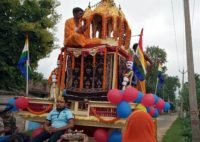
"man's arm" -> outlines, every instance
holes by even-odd
[[[74,120],[72,117],[68,122],[68,124],[64,126],[59,128],[55,128],[51,127],[50,130],[50,132],[54,132],[70,129],[68,128],[73,128],[74,126]]]

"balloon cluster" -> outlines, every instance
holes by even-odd
[[[10,104],[14,107],[10,110],[13,112],[18,111],[18,109],[22,109],[22,110],[28,107],[29,100],[27,98],[23,97],[17,97],[19,98],[14,99],[16,98],[10,98],[6,101],[4,102]]]
[[[127,118],[130,114],[132,112],[131,108],[131,104],[130,106],[129,102],[139,103],[137,104],[141,103],[142,106],[146,107],[147,112],[153,117],[157,117],[161,111],[168,111],[170,108],[170,104],[162,99],[156,95],[151,93],[146,93],[148,94],[143,95],[143,93],[139,91],[135,88],[130,86],[125,90],[124,91],[116,89],[112,89],[108,91],[107,98],[111,103],[117,105],[117,116],[120,118]]]
[[[112,130],[114,131],[108,132],[104,129],[103,128],[99,128],[95,130],[94,134],[94,138],[96,142],[121,142],[122,138],[122,135],[120,130],[116,129]]]

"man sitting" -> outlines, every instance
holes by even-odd
[[[73,15],[74,17],[67,20],[65,24],[64,42],[64,46],[78,46],[85,47],[85,45],[90,44],[99,44],[101,43],[100,39],[95,38],[91,39],[86,39],[85,35],[84,37],[84,32],[86,31],[89,26],[85,25],[86,24],[82,25],[82,17],[84,13],[84,12],[81,8],[77,7],[73,9]]]
[[[47,119],[44,125],[44,131],[40,134],[37,136],[33,138],[32,142],[42,142],[47,139],[49,138],[49,142],[56,142],[60,137],[62,135],[66,132],[65,131],[73,127],[74,125],[74,116],[71,111],[67,108],[65,107],[66,105],[66,103],[63,97],[61,95],[57,98],[56,109],[54,109],[48,114]]]

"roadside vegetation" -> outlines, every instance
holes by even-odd
[[[174,122],[170,128],[166,133],[162,140],[162,142],[192,142],[191,138],[191,134],[190,119],[189,117],[186,117],[182,119],[181,118],[177,118]]]

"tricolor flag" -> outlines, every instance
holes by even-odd
[[[23,51],[22,52],[19,60],[18,63],[17,67],[18,67],[24,77],[27,78],[28,77],[29,79],[28,72],[29,68],[30,70],[29,65],[29,47],[28,40],[28,36],[26,36],[26,39]]]
[[[157,81],[158,81],[157,85],[157,89],[160,90],[162,87],[164,83],[164,77],[162,71],[162,66],[159,62],[158,66],[158,70]]]
[[[140,34],[140,36],[137,49],[136,50],[136,56],[137,56],[139,61],[140,61],[144,74],[145,75],[146,75],[146,71],[145,62],[146,62],[144,57],[143,44],[143,38],[142,40],[143,32],[143,27]]]

